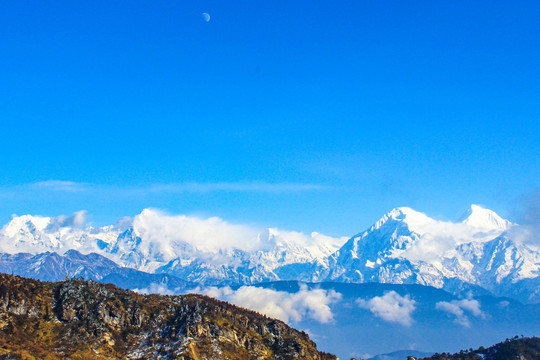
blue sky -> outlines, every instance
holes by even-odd
[[[175,213],[218,216],[230,221],[349,236],[364,229],[392,208],[406,205],[441,219],[455,219],[471,203],[480,203],[515,221],[521,202],[539,188],[540,78],[540,2],[444,1],[181,1],[163,1],[49,1],[0,1],[0,116],[2,123],[0,182],[0,221],[7,222],[12,214],[60,215],[86,208],[95,224],[108,224],[125,215],[134,215],[149,206]],[[209,23],[202,16],[210,13]]]

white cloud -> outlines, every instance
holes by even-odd
[[[457,304],[453,302],[438,302],[436,305],[436,309],[449,313],[456,316],[455,322],[465,327],[470,327],[470,323],[469,319],[465,314],[462,308]]]
[[[145,243],[159,245],[163,253],[175,257],[175,244],[188,243],[198,250],[209,252],[233,248],[248,250],[254,247],[259,230],[246,225],[231,224],[217,217],[213,217],[204,219],[192,216],[178,215],[169,215],[158,210],[150,209],[145,209],[133,219],[133,226]]]
[[[337,250],[339,246],[345,242],[345,238],[333,238],[314,232],[308,235],[301,232],[265,229],[251,225],[230,223],[218,217],[203,218],[185,215],[171,215],[157,209],[146,209],[133,218],[127,217],[121,218],[114,226],[92,227],[86,224],[86,210],[79,211],[69,216],[62,215],[56,218],[25,215],[20,217],[15,216],[10,223],[0,230],[0,236],[6,237],[5,244],[29,245],[23,250],[34,253],[37,249],[29,236],[26,242],[19,241],[19,232],[26,222],[31,220],[39,231],[44,232],[40,235],[44,243],[43,251],[76,249],[80,251],[97,252],[123,265],[130,252],[135,251],[149,261],[147,264],[132,263],[128,266],[144,266],[143,270],[152,271],[174,259],[180,259],[184,265],[195,259],[201,260],[216,268],[222,266],[234,268],[245,264],[245,262],[254,261],[268,269],[297,261],[309,262],[315,259],[321,259]],[[141,239],[134,250],[128,240],[118,239],[118,251],[114,253],[104,251],[102,247],[97,245],[96,238],[110,244],[116,242],[119,233],[125,231],[130,225]],[[278,255],[259,256],[257,251],[274,249]]]
[[[464,299],[462,300],[454,300],[450,302],[444,302],[444,301],[436,303],[436,309],[446,312],[455,316],[457,318],[453,321],[458,324],[465,327],[470,327],[471,325],[469,317],[466,315],[465,310],[473,316],[480,318],[484,318],[485,314],[481,311],[480,307],[480,303],[476,300],[472,299]]]
[[[456,247],[462,244],[470,242],[473,238],[479,242],[490,240],[499,235],[503,230],[480,229],[476,227],[461,223],[457,223],[433,220],[421,224],[417,224],[413,230],[421,235],[418,240],[412,243],[410,247],[398,255],[412,261],[434,261],[443,258],[450,258],[457,255]]]
[[[227,193],[258,193],[285,194],[324,191],[330,186],[307,183],[281,183],[259,182],[183,182],[164,184],[152,184],[131,186],[89,183],[59,180],[47,180],[39,182],[15,185],[0,186],[0,199],[37,202],[40,197],[62,197],[57,200],[69,198],[81,198],[86,199],[90,197],[105,200],[131,200],[135,197],[140,198],[150,198],[167,196],[177,194],[201,194],[218,192]]]
[[[143,294],[152,294],[169,295],[173,295],[178,294],[179,290],[180,289],[172,289],[168,288],[166,284],[158,283],[151,283],[147,288],[137,289],[133,289],[133,291]]]
[[[510,238],[516,243],[527,247],[535,251],[540,251],[540,225],[534,225],[528,224],[526,225],[513,227],[508,233],[509,238]]]
[[[116,221],[114,227],[120,231],[124,231],[129,228],[132,224],[134,219],[128,216],[125,216]]]
[[[310,318],[322,323],[328,323],[333,321],[333,314],[330,305],[340,300],[342,295],[333,290],[315,289],[308,289],[304,284],[298,292],[292,293],[267,289],[251,286],[243,286],[236,290],[233,290],[229,287],[218,288],[216,287],[199,288],[192,291],[200,293],[232,303],[239,306],[253,310],[271,317],[279,319],[285,322],[298,322],[305,318]]]
[[[56,230],[61,227],[66,227],[81,228],[85,225],[87,217],[87,210],[81,210],[76,212],[69,216],[61,215],[56,218],[52,218],[46,230],[48,231],[52,231]]]
[[[215,265],[235,265],[226,262],[232,257],[226,255],[228,251],[239,250],[246,251],[267,250],[276,246],[286,244],[298,249],[305,249],[309,261],[315,258],[321,258],[328,255],[334,251],[343,243],[345,239],[338,239],[315,233],[309,235],[299,232],[268,229],[264,231],[251,225],[235,224],[230,223],[218,217],[203,218],[183,215],[170,215],[156,209],[146,209],[132,219],[133,227],[142,240],[141,247],[147,254],[158,254],[165,261],[186,255],[186,244],[199,252],[199,256],[204,256]]]
[[[518,204],[518,210],[516,215],[520,221],[520,226],[515,226],[508,232],[511,239],[518,244],[523,245],[535,251],[540,251],[540,188],[526,194],[525,194]]]
[[[484,313],[481,311],[480,306],[480,302],[476,300],[472,299],[465,299],[459,301],[460,305],[463,309],[468,310],[473,316],[478,317],[484,317]]]
[[[47,180],[26,185],[27,188],[34,190],[60,191],[63,192],[79,192],[87,190],[91,184],[84,183],[80,183],[71,181],[53,180]]]
[[[403,296],[394,291],[391,291],[380,297],[375,297],[369,300],[361,299],[357,299],[356,302],[360,307],[371,311],[376,316],[388,322],[395,322],[407,327],[412,325],[413,321],[411,314],[416,309],[415,302],[409,295]]]
[[[239,192],[259,192],[282,193],[298,192],[322,190],[326,188],[325,186],[314,184],[290,183],[277,183],[255,182],[228,182],[206,183],[188,182],[190,183],[177,183],[153,185],[147,188],[148,191],[153,192],[179,193],[190,192],[212,192],[216,191]]]
[[[303,248],[307,250],[315,251],[316,248],[324,247],[331,250],[330,252],[325,254],[319,253],[314,255],[327,256],[340,248],[350,237],[335,238],[315,232],[307,234],[301,232],[282,230],[274,228],[269,228],[264,231],[259,233],[257,237],[257,249],[262,250],[268,250],[277,246],[281,246],[286,245],[298,248]]]

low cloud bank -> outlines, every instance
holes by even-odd
[[[86,225],[87,215],[87,211],[85,210],[75,212],[69,216],[61,215],[56,218],[51,218],[51,220],[45,231],[51,232],[56,231],[63,227],[72,227],[77,229],[81,229]]]
[[[151,283],[147,288],[137,289],[133,289],[135,292],[143,294],[150,294],[171,295],[177,295],[181,293],[182,293],[181,289],[173,289],[169,288],[166,284],[162,283]]]
[[[288,323],[289,321],[298,322],[305,318],[310,318],[321,323],[331,323],[334,319],[334,315],[331,309],[330,305],[340,300],[342,295],[333,290],[315,289],[309,289],[304,284],[298,292],[294,293],[290,293],[283,291],[279,291],[251,286],[243,286],[236,290],[226,287],[219,288],[215,287],[209,287],[201,289],[196,289],[192,292],[197,292],[229,302],[242,307],[247,308]]]
[[[321,323],[330,323],[334,321],[334,315],[330,306],[342,299],[342,295],[333,290],[315,289],[309,289],[304,284],[297,293],[290,293],[283,291],[279,291],[251,286],[243,286],[234,291],[231,287],[198,287],[187,292],[192,293],[197,293],[202,294],[222,300],[260,313],[287,322],[299,322],[305,318],[309,318]],[[152,284],[148,287],[134,290],[142,294],[156,293],[164,295],[178,295],[186,292],[179,289],[170,289],[164,284]]]
[[[446,312],[456,317],[454,322],[464,327],[470,327],[471,325],[469,317],[466,314],[466,312],[475,317],[484,319],[485,315],[480,308],[480,304],[477,300],[471,299],[465,299],[463,300],[454,300],[450,302],[444,302],[444,301],[436,303],[436,309],[441,311]]]
[[[488,241],[503,233],[502,229],[486,229],[473,226],[462,223],[457,223],[433,220],[421,225],[417,225],[416,230],[421,234],[415,242],[400,255],[411,261],[436,261],[443,257],[454,257],[456,247],[462,244],[467,243],[474,239],[478,241]],[[516,226],[512,226],[509,231],[510,231]]]
[[[515,241],[528,246],[535,250],[540,250],[540,189],[536,189],[530,193],[526,194],[521,201],[518,217],[522,226],[515,228],[510,234]]]
[[[200,218],[194,216],[178,215],[171,215],[156,209],[145,209],[138,215],[134,217],[131,224],[143,240],[142,246],[152,247],[151,245],[159,248],[161,253],[165,255],[166,261],[178,256],[178,249],[181,253],[185,243],[200,251],[211,253],[233,249],[239,249],[245,251],[252,251],[268,249],[281,244],[291,244],[298,247],[313,247],[317,249],[324,245],[334,251],[345,242],[345,238],[334,238],[317,233],[307,234],[299,232],[274,229],[262,229],[248,225],[230,223],[218,217]],[[129,223],[130,219],[122,219],[122,226],[126,227]]]
[[[227,222],[217,217],[213,217],[205,219],[192,216],[178,215],[170,215],[155,209],[145,209],[133,219],[133,226],[143,239],[144,244],[155,244],[161,247],[161,252],[175,258],[175,246],[179,243],[187,243],[199,250],[214,252],[220,249],[237,248],[244,250],[248,250],[253,247],[254,241],[257,237],[258,231],[250,226],[233,224]]]
[[[416,303],[409,295],[403,296],[394,291],[390,291],[384,295],[375,297],[369,300],[361,299],[356,300],[357,305],[371,312],[376,316],[388,322],[398,323],[407,327],[411,326],[413,322],[412,313],[416,308]]]

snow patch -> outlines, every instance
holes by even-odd
[[[473,204],[460,218],[461,223],[478,228],[485,229],[503,231],[509,229],[513,224],[502,218],[492,210],[486,209],[478,205]]]

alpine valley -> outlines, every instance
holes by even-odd
[[[218,218],[203,219],[185,216],[172,216],[153,209],[145,209],[135,217],[120,219],[114,226],[94,227],[86,225],[84,212],[56,218],[26,215],[16,216],[0,230],[0,272],[49,281],[80,277],[139,291],[172,294],[200,292],[275,316],[233,294],[255,288],[276,294],[323,294],[323,312],[304,299],[305,312],[290,312],[280,318],[309,333],[323,349],[342,357],[367,355],[413,348],[424,351],[456,351],[464,347],[487,345],[518,334],[537,335],[540,331],[540,270],[540,247],[531,240],[534,235],[527,227],[509,222],[490,210],[473,204],[464,215],[455,222],[439,221],[407,207],[394,208],[368,229],[350,238],[335,238],[317,233],[307,234],[270,228],[260,232],[248,226],[230,224]]]

